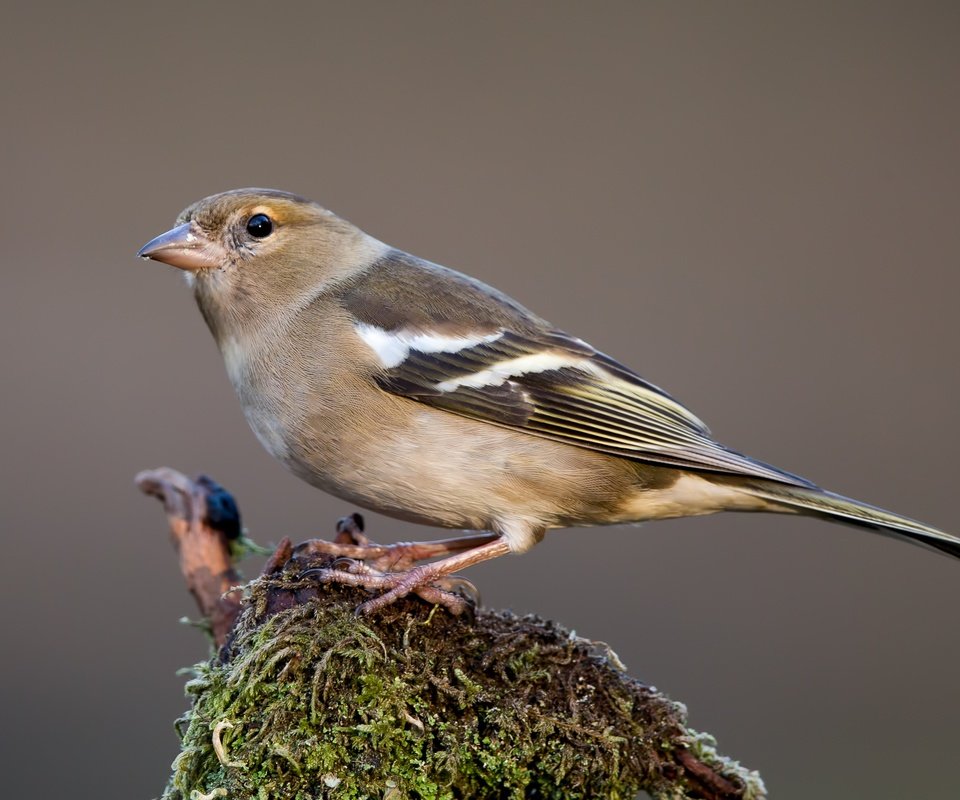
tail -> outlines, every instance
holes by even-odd
[[[754,496],[770,502],[775,506],[769,510],[793,511],[875,530],[881,533],[910,541],[960,558],[960,538],[916,521],[861,502],[814,487],[810,488],[777,483],[772,481],[749,481],[740,485],[741,489]]]

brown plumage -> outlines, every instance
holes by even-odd
[[[179,216],[176,228],[146,245],[140,254],[187,270],[201,311],[218,344],[249,423],[266,448],[304,480],[335,495],[392,516],[441,527],[492,531],[500,537],[405,575],[383,577],[375,585],[391,589],[367,607],[373,609],[451,571],[506,552],[527,550],[550,528],[628,522],[735,510],[805,513],[870,527],[960,556],[960,540],[934,528],[822,490],[807,481],[715,443],[703,423],[666,393],[584,342],[559,331],[505,295],[469,277],[389,247],[312,202],[283,192],[246,188],[195,202]]]

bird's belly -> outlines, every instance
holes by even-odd
[[[348,441],[336,435],[312,438],[310,447],[293,446],[281,460],[296,474],[309,483],[342,499],[393,517],[436,527],[467,529],[489,529],[495,519],[498,504],[492,493],[503,468],[497,455],[486,451],[475,441],[452,442],[430,436],[425,438],[395,430],[381,430],[375,437],[368,427],[362,436],[351,434]]]
[[[305,481],[339,497],[390,516],[439,527],[490,530],[510,520],[520,520],[540,529],[611,522],[623,499],[637,484],[637,473],[625,461],[421,406],[411,401],[389,399],[389,413],[364,414],[364,421],[351,420],[348,433],[341,433],[334,419],[317,417],[308,424],[309,436],[286,437],[287,452],[281,459]],[[260,437],[269,440],[275,431],[268,423]]]

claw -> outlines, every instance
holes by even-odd
[[[476,607],[481,605],[481,595],[475,584],[468,580],[459,576],[451,575],[437,581],[434,584],[443,589],[445,592],[463,597],[471,604]]]

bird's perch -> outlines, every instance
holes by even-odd
[[[163,501],[184,578],[212,632],[218,654],[198,667],[187,687],[193,706],[178,723],[182,746],[164,800],[284,798],[458,798],[589,797],[632,798],[641,790],[657,798],[765,798],[760,776],[717,754],[710,737],[687,728],[684,707],[627,675],[607,647],[575,636],[552,622],[482,609],[457,617],[416,597],[404,599],[370,617],[360,619],[352,612],[367,595],[355,588],[320,584],[306,571],[330,566],[310,548],[282,541],[260,577],[242,586],[230,552],[239,518],[219,512],[233,501],[209,478],[190,479],[170,469],[140,473],[137,486]]]

